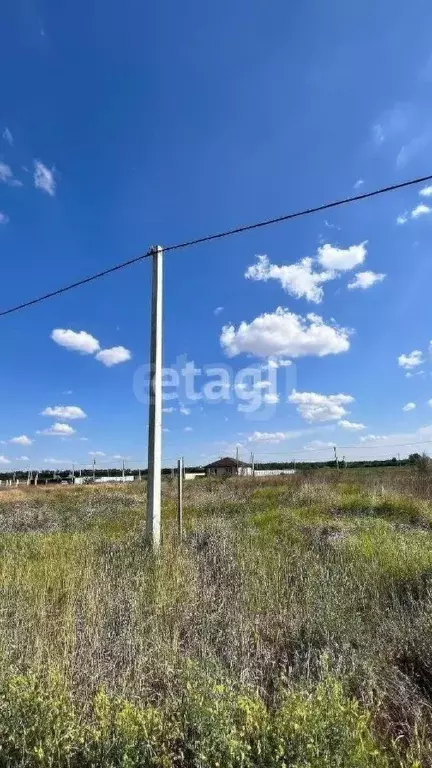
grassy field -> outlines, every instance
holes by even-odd
[[[414,471],[391,469],[312,473],[273,479],[196,480],[185,484],[185,539],[181,548],[176,541],[175,486],[164,483],[163,544],[159,558],[155,559],[144,548],[145,484],[128,487],[24,488],[0,492],[0,766],[120,766],[127,768],[152,766],[308,768],[410,767],[432,766],[432,480]]]

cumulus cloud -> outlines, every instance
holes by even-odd
[[[347,412],[344,406],[353,402],[354,398],[352,396],[344,394],[327,395],[311,392],[300,392],[293,390],[292,394],[288,398],[291,403],[297,406],[297,410],[301,417],[310,423],[314,422],[341,421]]]
[[[424,363],[423,355],[420,350],[414,350],[407,355],[402,353],[398,358],[398,365],[404,369],[409,370],[415,367]]]
[[[223,311],[224,307],[223,306],[219,306],[214,309],[214,315],[218,315]]]
[[[171,406],[170,407],[166,407],[162,408],[162,411],[165,413],[171,413],[175,412],[175,408]]]
[[[5,456],[4,455],[0,455],[0,464],[9,464],[11,463],[9,459]]]
[[[381,282],[385,279],[386,275],[382,273],[376,273],[372,271],[363,271],[365,272],[360,272],[355,275],[353,280],[347,286],[349,290],[360,289],[366,290],[375,284]]]
[[[82,419],[87,418],[87,414],[78,406],[61,406],[57,405],[52,407],[46,407],[41,413],[41,415],[69,420]]]
[[[318,260],[322,267],[328,270],[343,271],[350,270],[363,263],[367,254],[367,248],[366,250],[367,240],[357,245],[353,245],[345,249],[327,244],[321,246],[318,250]]]
[[[17,187],[22,186],[22,182],[14,178],[14,175],[10,166],[3,162],[0,162],[0,182],[4,183],[10,186]]]
[[[355,182],[354,187],[354,189],[357,189],[361,187],[364,183],[364,179],[360,178]]]
[[[254,433],[248,436],[247,440],[251,443],[256,443],[260,442],[265,443],[278,443],[283,441],[287,438],[284,432],[265,432],[255,431]]]
[[[34,160],[34,187],[45,192],[50,196],[54,196],[56,191],[56,182],[54,174],[54,168],[50,169],[39,160]]]
[[[65,423],[56,422],[49,428],[40,431],[40,434],[52,436],[57,436],[66,437],[75,434],[76,430],[71,426],[69,424]]]
[[[8,127],[4,127],[2,134],[3,139],[11,146],[13,146],[14,142],[12,134]]]
[[[407,211],[397,217],[396,222],[397,224],[402,225],[406,224],[409,219],[415,220],[422,216],[427,215],[432,212],[432,208],[424,203],[419,203],[411,212]],[[432,189],[432,187],[429,187],[425,189]]]
[[[5,224],[9,223],[9,219],[8,215],[3,212],[0,211],[0,225]]]
[[[95,357],[99,361],[107,367],[111,367],[118,364],[122,363],[131,359],[131,352],[123,346],[118,346],[107,349],[104,349],[97,353]]]
[[[85,331],[74,332],[73,330],[57,328],[52,331],[51,338],[54,342],[70,350],[76,351],[82,354],[93,354],[99,350],[100,346],[99,341],[90,334]]]
[[[288,356],[296,358],[309,355],[321,357],[331,354],[337,354],[347,351],[350,346],[349,337],[350,333],[348,329],[333,325],[326,324],[321,317],[311,313],[304,317],[291,312],[287,308],[278,307],[275,312],[262,314],[249,323],[242,321],[237,329],[232,325],[223,326],[220,338],[221,345],[228,357],[233,357],[242,353],[249,353],[259,357],[269,357]]]
[[[416,404],[413,402],[408,402],[402,409],[404,412],[408,412],[415,409],[416,408]]]
[[[104,452],[100,451],[89,451],[89,455],[95,457],[104,457],[106,454]]]
[[[364,443],[368,442],[372,443],[376,442],[385,441],[389,439],[389,436],[383,435],[379,435],[369,434],[360,438],[360,441]]]
[[[263,399],[264,403],[269,404],[277,404],[279,401],[279,396],[277,393],[269,392],[268,392],[263,395]]]
[[[189,426],[185,427],[184,430],[185,432],[189,432],[193,431],[193,428]]]
[[[419,203],[411,212],[411,218],[416,219],[420,217],[421,216],[431,213],[432,209],[432,208],[422,203]]]
[[[10,182],[8,181],[13,178],[13,174],[11,168],[6,164],[2,162],[0,162],[0,181],[6,183]]]
[[[19,435],[21,436],[14,437],[10,439],[10,443],[16,444],[24,446],[28,446],[32,444],[33,441],[28,437],[25,435]]]
[[[271,263],[266,255],[258,255],[256,264],[249,266],[245,273],[245,277],[257,281],[267,281],[270,279],[278,280],[285,291],[297,298],[303,298],[316,303],[321,303],[323,296],[323,291],[321,284],[329,280],[334,279],[335,274],[329,271],[317,272],[313,271],[314,259],[307,257],[294,264],[279,266]]]
[[[16,459],[19,461],[29,461],[29,457],[25,456],[21,456]]]
[[[419,192],[420,196],[430,198],[428,197],[432,197],[432,185],[428,185],[428,186],[422,188]]]
[[[331,448],[332,450],[335,446],[335,443],[331,442],[326,442],[319,440],[313,440],[303,447],[304,449],[310,451],[326,449]]]
[[[362,430],[366,428],[364,424],[360,423],[351,422],[351,421],[344,419],[343,419],[338,422],[338,426],[342,428],[343,429],[351,431],[358,431]]]
[[[56,466],[65,465],[69,465],[73,463],[70,459],[61,459],[49,457],[50,458],[44,458],[44,463],[51,464]]]
[[[403,225],[406,223],[407,223],[409,217],[409,213],[410,212],[406,211],[402,214],[400,214],[397,216],[396,223],[399,225]]]
[[[180,404],[179,409],[180,414],[185,415],[190,415],[191,411],[191,410],[183,405],[181,405]]]

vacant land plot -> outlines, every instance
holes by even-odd
[[[168,480],[164,486],[163,547],[155,560],[142,545],[146,486],[7,490],[0,497],[0,766],[187,766],[206,767],[291,766],[298,768],[385,766],[432,766],[432,709],[432,485],[427,476],[394,469],[386,471],[334,471],[267,479],[196,480],[185,486],[185,541],[180,548],[176,540],[175,489]]]

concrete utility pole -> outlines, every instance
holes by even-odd
[[[177,463],[178,481],[178,507],[177,511],[178,533],[178,538],[180,543],[182,542],[183,534],[183,468],[183,464],[184,466],[183,458],[180,458]]]
[[[93,482],[95,481],[96,473],[95,475],[96,460],[97,459],[93,458]]]
[[[254,458],[254,454],[255,453],[251,452],[251,464],[252,476],[255,476],[255,467]]]
[[[122,466],[122,477],[124,483],[125,473],[125,462],[123,459]]]
[[[338,471],[339,467],[339,463],[338,459],[336,446],[334,446],[334,453],[336,465],[336,468]]]
[[[146,534],[148,543],[154,552],[158,551],[160,544],[161,506],[161,458],[162,436],[162,326],[163,278],[163,250],[161,246],[155,246],[152,250],[152,260],[153,264],[152,281],[151,330],[150,361],[148,451],[147,509],[147,523]]]
[[[237,445],[236,450],[236,472],[238,476],[239,470],[239,449]]]

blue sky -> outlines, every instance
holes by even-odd
[[[143,252],[153,243],[168,244],[216,230],[302,208],[432,172],[432,50],[429,33],[432,11],[429,3],[353,2],[291,4],[276,0],[270,5],[254,0],[205,4],[192,0],[181,3],[59,3],[16,0],[0,9],[2,85],[0,108],[0,247],[2,262],[0,305],[5,308]],[[164,461],[171,464],[182,453],[188,463],[201,463],[239,448],[242,456],[253,450],[258,458],[331,457],[333,442],[349,457],[384,456],[430,448],[432,438],[431,311],[430,307],[432,196],[415,187],[369,201],[165,256],[164,362],[170,367],[187,358],[198,367],[229,365],[231,380],[246,366],[278,365],[276,388],[258,390],[274,400],[250,415],[238,410],[241,399],[188,402],[184,395],[165,405]],[[150,265],[148,261],[0,321],[1,468],[88,463],[98,451],[97,462],[146,464],[147,411],[140,395],[140,367],[148,362]],[[70,406],[81,409],[85,417],[71,418]]]

